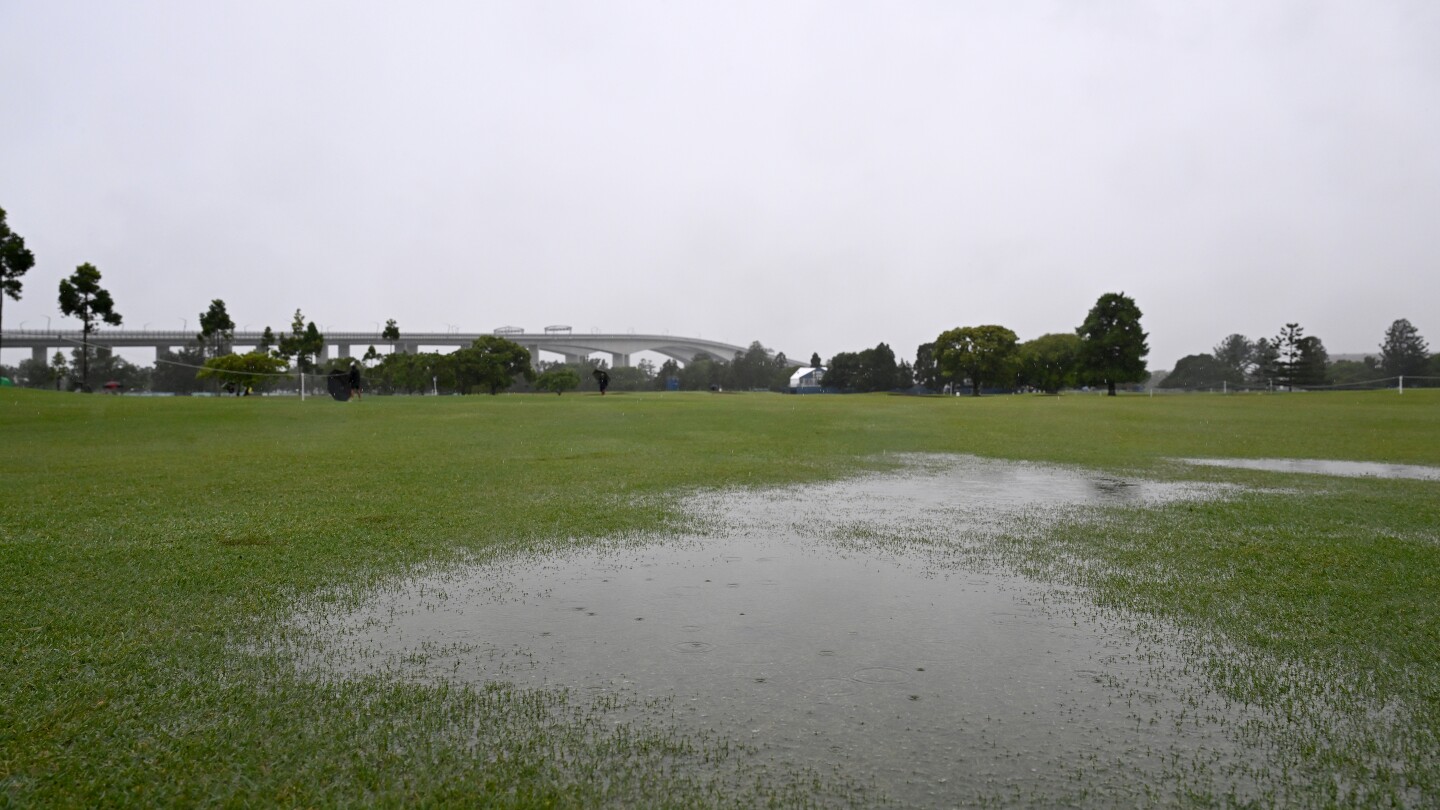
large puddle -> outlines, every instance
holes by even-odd
[[[970,553],[997,532],[1030,531],[1102,506],[1139,506],[1220,495],[1217,487],[1124,480],[1086,471],[962,458],[920,457],[900,471],[824,485],[694,497],[688,504],[712,529],[700,535],[480,565],[414,580],[372,595],[353,612],[300,618],[322,650],[314,659],[332,676],[378,672],[421,681],[506,682],[602,695],[620,693],[663,699],[664,721],[742,741],[775,761],[850,776],[907,806],[936,806],[990,799],[1019,804],[1154,802],[1195,792],[1253,798],[1258,755],[1231,739],[1242,715],[1187,671],[1171,631],[1092,606],[1077,594],[1007,574]]]
[[[1349,477],[1367,477],[1440,481],[1440,468],[1430,466],[1371,462],[1313,459],[1260,458],[1254,459],[1230,458],[1184,458],[1178,460],[1192,465],[1215,466],[1264,471],[1313,474]]]

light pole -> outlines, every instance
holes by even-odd
[[[182,333],[188,332],[188,320],[183,317],[179,318],[182,322]]]

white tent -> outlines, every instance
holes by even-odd
[[[811,392],[820,391],[825,371],[824,367],[800,367],[795,370],[789,380],[789,390],[793,393]]]

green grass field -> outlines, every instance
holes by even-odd
[[[142,399],[0,389],[0,465],[5,500],[0,531],[0,805],[264,805],[667,806],[844,803],[850,788],[792,772],[750,773],[731,740],[678,736],[640,723],[612,729],[571,696],[494,687],[451,691],[374,678],[337,685],[304,678],[282,657],[247,651],[305,599],[390,578],[430,564],[678,527],[677,496],[697,488],[766,486],[838,477],[885,464],[885,453],[948,452],[1089,466],[1149,477],[1233,482],[1272,489],[1232,500],[1175,505],[997,543],[998,559],[1037,578],[1080,585],[1096,603],[1172,621],[1209,640],[1208,678],[1235,699],[1273,708],[1280,726],[1256,730],[1279,741],[1314,801],[1339,805],[1440,805],[1440,483],[1273,474],[1178,465],[1174,456],[1325,458],[1440,465],[1440,391],[1228,396],[931,398],[681,394],[384,398],[341,404],[325,399]]]

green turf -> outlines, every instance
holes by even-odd
[[[0,391],[0,474],[5,495],[0,540],[0,804],[488,805],[492,806],[829,804],[863,796],[829,774],[755,771],[731,742],[645,727],[601,728],[591,708],[556,693],[521,693],[506,688],[441,690],[374,681],[338,685],[309,681],[280,659],[244,652],[243,641],[273,630],[300,599],[376,581],[428,562],[675,527],[675,496],[699,487],[760,486],[833,477],[885,463],[887,452],[954,452],[1101,467],[1147,475],[1285,486],[1286,492],[1180,506],[1004,541],[1000,556],[1036,576],[1079,583],[1098,601],[1180,623],[1237,652],[1211,662],[1209,677],[1240,699],[1273,706],[1338,685],[1327,710],[1344,720],[1314,735],[1320,750],[1295,755],[1314,773],[1337,773],[1337,785],[1316,795],[1335,804],[1440,803],[1440,606],[1440,483],[1283,476],[1173,464],[1175,456],[1328,458],[1440,465],[1440,391],[1238,396],[941,398],[678,394],[384,398],[341,404],[320,398],[141,399],[4,389]],[[1366,715],[1399,711],[1413,729],[1385,741]],[[1378,774],[1377,757],[1400,764]]]

